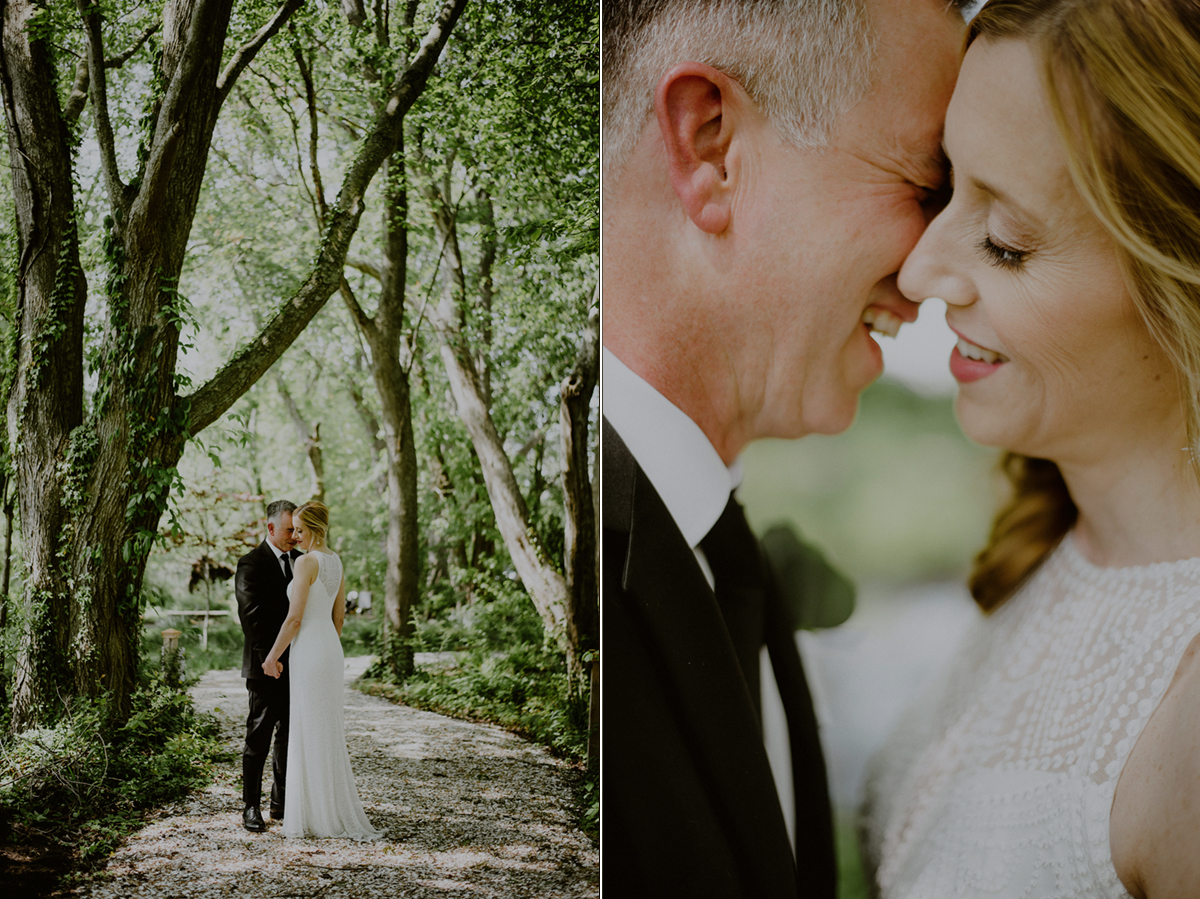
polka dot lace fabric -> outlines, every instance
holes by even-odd
[[[1135,742],[1166,691],[1183,652],[1200,630],[1200,559],[1116,569],[1097,568],[1087,561],[1068,537],[1018,593],[991,616],[979,622],[936,689],[910,710],[868,770],[863,829],[866,863],[876,871],[878,893],[887,899],[931,897],[986,897],[993,899],[1056,899],[1128,896],[1114,869],[1109,844],[1109,814],[1117,781]]]

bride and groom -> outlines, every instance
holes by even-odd
[[[832,898],[838,892],[831,814],[812,708],[785,609],[735,499],[739,452],[754,439],[840,432],[853,421],[858,395],[883,367],[871,330],[894,334],[928,296],[942,298],[958,342],[949,364],[960,386],[955,409],[967,437],[1002,450],[1012,492],[970,574],[970,590],[984,613],[943,682],[911,710],[870,767],[863,852],[873,892],[889,899],[932,897],[1196,897],[1200,887],[1200,9],[1192,0],[990,0],[969,24],[943,0],[612,2],[605,15],[603,574],[605,883],[618,895]]]
[[[274,734],[273,769],[270,816],[283,821],[283,833],[290,837],[342,837],[363,840],[382,838],[364,814],[349,759],[344,732],[343,685],[344,658],[340,640],[345,610],[345,582],[341,559],[328,548],[329,509],[315,500],[298,507],[285,499],[267,506],[267,539],[238,561],[235,584],[241,622],[245,635],[242,675],[246,680],[250,703],[243,760],[243,826],[253,833],[267,830],[261,811],[262,776]]]

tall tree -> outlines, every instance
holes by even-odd
[[[146,562],[187,439],[213,422],[271,366],[342,282],[345,256],[363,212],[365,190],[399,141],[404,114],[423,90],[466,0],[445,0],[409,66],[397,70],[387,89],[388,101],[375,117],[329,211],[318,254],[304,282],[277,310],[253,341],[204,384],[191,392],[176,370],[186,309],[177,287],[218,115],[242,73],[303,2],[286,0],[272,11],[250,4],[237,21],[259,19],[227,55],[234,0],[166,0],[159,22],[148,27],[162,35],[147,84],[137,85],[145,112],[135,172],[126,182],[121,172],[118,132],[110,115],[107,45],[124,39],[129,27],[105,7],[78,0],[77,18],[63,5],[24,0],[0,0],[3,41],[0,61],[18,231],[18,320],[16,376],[8,411],[27,568],[25,629],[20,642],[13,707],[14,728],[51,719],[58,696],[112,691],[117,714],[127,713],[134,682],[141,588]],[[88,288],[80,262],[71,116],[80,104],[58,94],[63,75],[58,48],[81,42],[87,77],[77,68],[73,88],[84,82],[107,197],[105,319],[99,347],[85,357],[84,316]],[[84,393],[85,358],[98,380],[90,405]]]
[[[576,687],[583,687],[583,654],[598,642],[595,515],[589,473],[589,420],[598,371],[598,322],[585,324],[594,282],[580,277],[580,297],[568,303],[553,295],[563,282],[538,277],[539,268],[573,279],[588,267],[576,264],[594,256],[598,247],[598,117],[594,114],[598,83],[598,5],[567,0],[539,5],[516,0],[502,12],[491,6],[482,17],[472,17],[456,35],[457,61],[424,104],[423,138],[410,165],[419,172],[424,202],[437,238],[435,266],[440,269],[441,297],[426,309],[453,394],[455,410],[471,440],[503,544],[548,633],[564,653]],[[530,503],[523,496],[512,454],[505,448],[504,411],[509,392],[494,387],[493,326],[500,304],[508,308],[499,319],[533,321],[536,307],[557,309],[560,346],[571,346],[570,333],[585,335],[573,368],[565,353],[560,367],[541,359],[544,389],[558,381],[561,431],[562,561],[550,545],[552,536],[533,507],[540,493],[541,452],[535,455]],[[494,59],[504,46],[505,65],[484,70],[479,61]],[[512,34],[537,30],[539,41],[513,41]]]

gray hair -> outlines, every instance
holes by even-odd
[[[267,521],[279,526],[282,513],[293,513],[298,507],[289,500],[284,499],[271,502],[267,507],[266,513]]]
[[[866,19],[865,0],[608,0],[604,12],[604,172],[611,177],[622,167],[653,111],[653,92],[660,78],[674,64],[688,60],[709,65],[737,80],[788,142],[803,149],[827,145],[836,120],[868,90],[874,70],[874,37]]]

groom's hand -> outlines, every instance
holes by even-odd
[[[277,679],[281,676],[283,669],[282,663],[277,660],[272,660],[268,659],[263,662],[262,667],[266,674]]]

